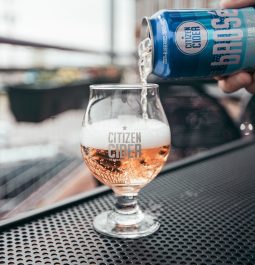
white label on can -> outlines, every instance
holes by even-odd
[[[189,55],[194,55],[199,53],[206,47],[208,40],[208,36],[206,28],[201,24],[197,22],[191,21],[186,21],[179,25],[176,31],[175,36],[175,41],[178,48],[182,53]]]

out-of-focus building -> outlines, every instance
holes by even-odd
[[[161,0],[151,1],[141,0],[137,0],[136,3],[137,6],[136,11],[136,17],[138,21],[143,15],[149,16],[161,9],[175,9],[196,8],[217,8],[219,5],[219,0]]]

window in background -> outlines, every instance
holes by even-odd
[[[127,0],[121,1],[115,0],[114,3],[114,46],[114,51],[119,54],[118,58],[114,61],[118,64],[122,64],[126,65],[128,64],[137,63],[133,56],[136,51],[135,30],[136,23],[135,19],[136,1],[134,0]]]
[[[6,44],[0,46],[0,67],[27,67],[35,66],[40,67],[69,66],[99,65],[111,63],[108,53],[112,51],[112,44],[111,29],[115,29],[114,36],[114,51],[118,51],[124,53],[130,53],[134,48],[134,0],[119,1],[113,0],[72,0],[36,0],[0,0],[0,36],[5,37],[55,45],[86,49],[92,51],[92,53],[80,53],[68,52],[44,49],[38,49],[6,45]]]

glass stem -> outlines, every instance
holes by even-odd
[[[126,227],[130,227],[130,228],[139,224],[144,219],[144,215],[140,209],[137,202],[137,194],[130,195],[128,196],[116,194],[116,201],[114,210],[109,212],[108,217],[108,221],[116,225],[116,227],[121,228]]]
[[[125,196],[116,194],[116,200],[115,207],[115,211],[120,214],[129,215],[136,214],[141,211],[140,210],[140,209],[137,202],[137,194],[130,196]]]

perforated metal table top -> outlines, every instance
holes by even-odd
[[[255,145],[251,144],[226,152],[215,154],[209,158],[186,164],[166,171],[143,190],[140,195],[140,203],[143,209],[148,209],[158,216],[161,224],[159,231],[152,235],[144,238],[133,240],[126,240],[109,238],[95,232],[92,226],[92,219],[100,212],[111,208],[114,202],[112,193],[108,191],[95,195],[61,207],[54,210],[48,211],[3,227],[0,236],[0,264],[16,265],[49,264],[80,264],[101,265],[124,264],[164,265],[172,264],[189,265],[255,264],[255,162],[254,158],[255,150]]]

